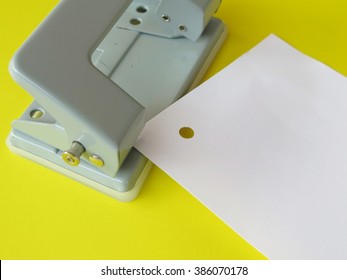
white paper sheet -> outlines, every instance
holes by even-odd
[[[248,241],[271,259],[347,259],[347,79],[328,67],[302,54],[272,34],[252,50],[150,121],[146,126],[136,147],[172,177]],[[191,127],[196,134],[190,139],[183,139],[178,132],[183,127]]]

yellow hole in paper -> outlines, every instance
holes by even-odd
[[[192,128],[188,127],[182,127],[179,131],[180,136],[186,139],[190,139],[194,137],[194,130]]]

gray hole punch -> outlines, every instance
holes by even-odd
[[[10,71],[14,79],[36,99],[18,120],[14,121],[7,142],[12,151],[52,168],[104,193],[123,201],[130,201],[136,197],[151,167],[151,162],[133,147],[146,121],[150,119],[197,85],[225,37],[226,32],[223,23],[212,16],[220,5],[221,0],[166,0],[133,0],[64,0],[59,4],[22,46],[11,61]]]

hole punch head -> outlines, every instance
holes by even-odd
[[[185,139],[190,139],[194,137],[195,133],[193,129],[189,127],[182,127],[179,131],[180,136]]]

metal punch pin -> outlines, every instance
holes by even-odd
[[[65,151],[62,155],[63,160],[68,164],[71,166],[78,166],[80,163],[80,158],[82,155],[86,150],[84,146],[80,143],[76,141],[74,141],[71,146],[69,150]]]

